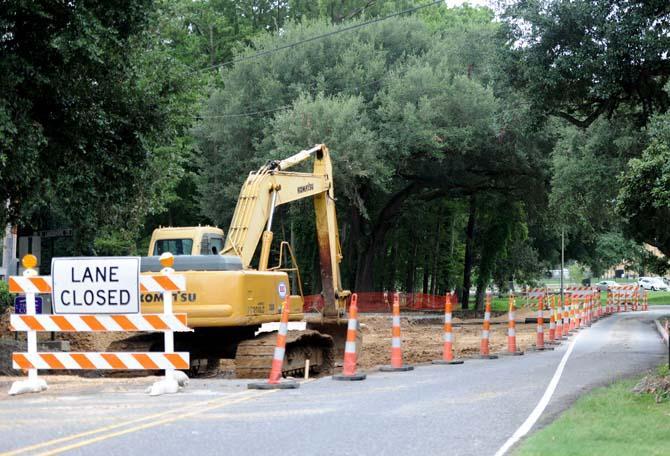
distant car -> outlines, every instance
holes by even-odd
[[[642,288],[646,290],[656,291],[657,290],[668,291],[669,287],[661,278],[653,277],[641,277],[638,281],[638,285]]]
[[[598,290],[601,291],[606,291],[612,288],[614,288],[618,286],[617,282],[616,282],[612,280],[604,280],[595,284]]]

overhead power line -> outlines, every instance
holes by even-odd
[[[217,114],[209,115],[199,115],[193,117],[196,119],[218,119],[225,118],[246,117],[250,117],[274,112],[283,110],[287,110],[293,107],[293,103],[289,103],[272,109],[264,110],[252,110],[245,112],[234,113],[215,115]],[[378,79],[361,84],[354,87],[359,93],[361,88],[369,86],[383,81],[383,79]],[[338,95],[345,92],[342,90],[334,95]]]
[[[336,30],[320,35],[315,36],[302,40],[284,45],[274,48],[261,51],[250,55],[244,56],[214,65],[202,68],[192,73],[197,73],[214,69],[254,59],[280,51],[291,48],[310,42],[363,27],[386,20],[390,18],[413,12],[419,10],[439,4],[444,2],[444,0],[437,0],[432,2],[414,7],[385,16],[373,19]]]

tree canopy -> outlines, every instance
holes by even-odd
[[[511,281],[532,284],[559,261],[560,232],[566,233],[568,258],[585,264],[598,276],[623,259],[662,273],[668,262],[651,260],[643,241],[670,255],[668,179],[670,147],[669,92],[670,6],[664,1],[521,0],[507,3],[497,16],[489,9],[416,0],[136,0],[125,2],[27,2],[12,0],[0,5],[0,187],[3,193],[0,221],[31,228],[72,227],[75,237],[62,254],[123,254],[139,252],[156,225],[228,224],[245,176],[269,160],[283,158],[316,143],[327,143],[333,157],[345,286],[356,291],[399,289],[437,294],[456,289],[464,301],[475,287],[479,305],[491,283],[503,290]],[[318,255],[310,200],[276,210],[274,237],[293,242],[307,292],[319,292]]]

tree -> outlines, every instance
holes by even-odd
[[[621,108],[632,108],[627,111],[643,124],[653,112],[664,112],[670,105],[670,99],[663,88],[670,77],[670,63],[666,55],[670,45],[670,4],[664,0],[641,1],[579,0],[532,0],[515,2],[507,8],[503,17],[506,25],[505,34],[512,44],[507,70],[513,84],[527,91],[538,112],[558,116],[580,127],[587,127],[602,115],[610,116]]]
[[[3,203],[0,207],[0,220],[38,227],[47,220],[58,219],[74,229],[74,253],[92,252],[96,233],[108,230],[137,230],[145,214],[161,210],[180,174],[183,149],[170,143],[172,139],[184,133],[190,122],[187,117],[188,103],[184,98],[192,84],[184,70],[147,31],[155,18],[150,0],[137,0],[111,5],[103,3],[4,2],[0,13],[0,72],[3,76],[0,82],[0,185]]]
[[[477,16],[470,10],[446,10],[445,16],[466,17],[441,27],[439,22],[416,17],[390,19],[343,33],[336,33],[342,26],[307,22],[286,26],[280,35],[257,36],[249,52],[270,50],[329,32],[329,37],[307,42],[284,51],[270,51],[260,59],[240,60],[222,73],[223,88],[213,91],[195,133],[201,154],[199,183],[203,212],[218,223],[229,219],[241,184],[248,172],[268,161],[323,141],[329,145],[336,165],[335,183],[345,256],[343,267],[349,286],[359,291],[385,287],[431,290],[452,288],[457,277],[469,278],[473,263],[466,274],[454,271],[454,256],[463,265],[463,211],[472,196],[507,195],[510,202],[541,199],[547,177],[540,171],[546,162],[545,136],[527,121],[527,105],[498,84],[496,29],[489,12]],[[301,222],[309,203],[282,212],[307,259],[308,270],[314,264],[313,233],[308,222]],[[436,254],[436,250],[454,255],[447,260]],[[455,225],[446,216],[460,221]]]
[[[650,130],[650,143],[639,158],[632,159],[629,163],[629,171],[619,179],[620,187],[617,209],[625,220],[624,231],[628,236],[640,242],[646,242],[656,247],[666,256],[670,256],[670,232],[667,228],[670,221],[670,115],[666,113],[655,117],[651,123]]]

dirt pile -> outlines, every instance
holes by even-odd
[[[640,380],[633,389],[632,391],[639,394],[649,394],[654,396],[656,402],[659,403],[670,398],[670,374],[650,373]]]

